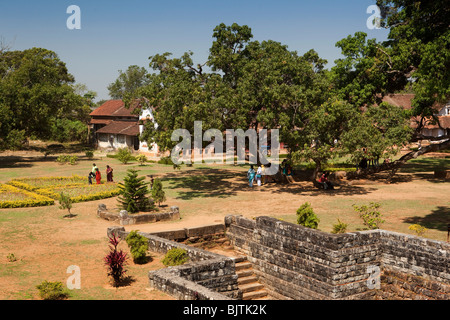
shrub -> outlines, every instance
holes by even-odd
[[[63,284],[60,282],[51,282],[45,281],[35,287],[39,290],[39,294],[42,299],[47,300],[61,300],[65,299],[69,297],[69,293],[63,288]]]
[[[358,212],[360,217],[363,221],[364,225],[369,229],[373,230],[374,229],[378,229],[381,224],[385,222],[382,218],[381,219],[382,215],[377,209],[381,206],[380,204],[371,202],[368,206],[364,205],[359,207],[355,205],[353,205],[354,210]]]
[[[297,223],[306,227],[314,229],[317,229],[319,224],[320,220],[313,211],[311,207],[310,203],[306,202],[297,210]]]
[[[161,180],[157,179],[155,179],[152,189],[152,197],[155,202],[158,202],[159,207],[161,206],[161,202],[167,201],[166,200],[165,192],[164,192]]]
[[[128,258],[127,254],[117,248],[120,241],[115,235],[113,237],[109,237],[110,248],[110,252],[108,254],[104,259],[105,264],[108,269],[108,274],[112,279],[112,283],[114,287],[118,287],[122,284],[125,279],[126,270],[125,267]]]
[[[133,169],[129,169],[127,175],[124,179],[124,183],[119,183],[120,195],[118,201],[122,209],[126,210],[130,213],[136,213],[140,211],[148,210],[151,206],[150,200],[148,199],[147,195],[149,192],[147,187],[147,183],[144,182],[145,177],[138,178],[138,172]]]
[[[51,133],[50,139],[55,140],[61,143],[67,142],[80,141],[87,141],[88,135],[87,129],[85,124],[78,120],[60,119],[56,119],[56,121],[52,124],[50,129]]]
[[[174,164],[171,159],[171,157],[162,157],[158,162],[158,164],[168,165],[172,165],[173,166]]]
[[[14,253],[11,253],[7,255],[7,258],[9,262],[13,262],[17,261],[17,259]]]
[[[134,262],[139,264],[147,262],[146,261],[146,257],[148,249],[148,239],[143,236],[137,233],[137,231],[131,231],[126,238],[126,241],[130,249],[131,254]]]
[[[119,149],[116,155],[117,159],[124,164],[126,164],[132,160],[132,155],[129,149],[127,148],[123,148]]]
[[[13,129],[8,134],[5,140],[3,148],[6,148],[10,150],[14,151],[22,149],[27,140],[25,130],[21,130]]]
[[[78,157],[76,156],[65,155],[61,155],[55,160],[61,164],[69,164],[73,165],[77,164],[78,160]]]
[[[412,224],[414,225],[410,225],[408,229],[415,232],[417,235],[418,236],[423,236],[424,234],[428,229],[418,224]]]
[[[90,150],[89,150],[85,152],[86,157],[91,160],[94,158],[94,152]]]
[[[338,223],[333,225],[333,229],[332,232],[333,234],[337,234],[346,233],[347,231],[348,224],[341,222],[338,218]]]
[[[148,161],[147,157],[145,155],[141,154],[137,156],[136,155],[136,160],[139,162],[141,166]]]
[[[175,266],[182,265],[187,262],[188,258],[186,250],[179,248],[171,248],[166,254],[162,262],[165,266]]]
[[[60,206],[58,207],[63,210],[66,209],[67,209],[69,214],[65,217],[71,218],[74,217],[71,212],[70,210],[72,209],[72,201],[70,197],[66,195],[62,192],[60,192],[59,201]]]

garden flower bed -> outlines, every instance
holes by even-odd
[[[0,193],[0,208],[29,207],[53,205],[55,201],[60,199],[60,191],[69,196],[74,203],[98,200],[113,197],[119,195],[120,190],[117,184],[113,183],[88,185],[86,178],[75,175],[71,177],[51,177],[33,178],[15,179],[1,186]]]
[[[1,184],[0,187],[0,208],[11,208],[30,207],[47,206],[55,204],[55,200],[46,196],[42,195],[15,187],[11,185]]]

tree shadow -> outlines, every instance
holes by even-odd
[[[340,185],[342,186],[337,186],[332,190],[326,190],[318,189],[312,186],[307,188],[307,189],[310,193],[308,194],[311,196],[337,196],[341,195],[346,196],[361,195],[365,195],[377,190],[376,188],[372,187],[351,186],[345,185]]]
[[[28,168],[33,167],[33,163],[35,160],[32,161],[27,158],[15,156],[1,156],[0,159],[0,168],[5,169],[24,168]]]
[[[377,189],[371,188],[356,186],[339,186],[334,190],[319,190],[315,188],[311,182],[307,180],[303,181],[302,177],[296,177],[294,184],[270,182],[260,187],[255,182],[252,188],[249,186],[245,171],[232,171],[212,168],[210,169],[196,169],[184,172],[173,173],[169,173],[161,177],[164,181],[168,183],[167,189],[175,190],[178,194],[177,199],[188,200],[196,198],[225,198],[237,195],[237,192],[250,192],[260,190],[281,194],[282,193],[289,193],[293,195],[308,193],[314,196],[325,195],[356,195],[367,194]],[[242,179],[236,179],[241,175]]]
[[[71,214],[73,213],[65,215],[62,217],[65,219],[72,219],[78,216],[77,214]]]
[[[424,217],[413,216],[415,217],[409,217],[403,220],[405,223],[414,224],[418,224],[429,229],[433,229],[441,231],[447,231],[447,227],[450,222],[450,206],[438,206],[437,208],[431,211],[432,212]]]
[[[436,178],[433,173],[418,173],[414,174],[414,177],[421,180],[425,180],[432,183],[438,183],[436,184],[443,183],[448,183],[449,181],[443,178]]]
[[[170,189],[177,190],[178,194],[177,199],[188,200],[196,198],[224,198],[236,195],[238,190],[242,190],[245,183],[235,182],[228,180],[235,178],[237,173],[224,170],[214,169],[196,169],[180,173],[178,174],[167,174],[161,178],[170,185],[165,188]]]

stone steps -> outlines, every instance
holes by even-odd
[[[267,292],[264,288],[264,285],[258,282],[258,277],[254,273],[253,268],[251,263],[247,261],[246,257],[236,257],[235,262],[236,273],[238,276],[238,288],[242,291],[243,295],[243,300],[257,300],[270,299],[270,298]]]

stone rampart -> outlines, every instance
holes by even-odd
[[[237,278],[234,259],[197,248],[192,247],[148,233],[138,232],[148,239],[148,246],[150,251],[156,252],[164,254],[173,248],[181,248],[185,250],[189,258],[189,263],[180,266],[171,267],[149,272],[149,280],[151,286],[169,294],[181,300],[193,300],[197,299],[208,300],[219,300],[238,299],[242,298],[242,293],[238,287]],[[108,237],[115,235],[121,239],[125,239],[129,232],[125,231],[124,227],[113,227],[108,229]],[[218,227],[210,226],[202,230],[217,230]],[[198,232],[198,228],[194,228],[193,232]],[[185,231],[189,234],[189,230]]]
[[[236,249],[242,251],[253,264],[256,272],[272,296],[281,299],[293,299],[297,300],[312,299],[395,299],[399,298],[418,299],[449,299],[450,291],[450,244],[398,233],[379,230],[339,234],[331,234],[303,227],[268,217],[259,217],[253,220],[237,216],[226,216],[227,235]]]

